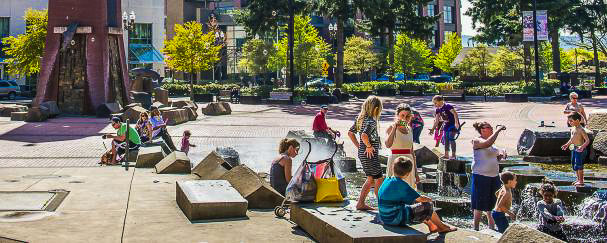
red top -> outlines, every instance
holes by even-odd
[[[313,131],[323,131],[323,132],[328,130],[328,126],[326,123],[325,116],[322,112],[318,112],[315,117],[314,120],[313,127]]]

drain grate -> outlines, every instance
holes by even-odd
[[[69,192],[64,190],[52,190],[50,191],[0,191],[0,211],[55,211],[65,198]]]

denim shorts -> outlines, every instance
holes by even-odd
[[[584,161],[587,156],[588,152],[588,149],[586,148],[581,152],[579,152],[575,150],[575,149],[571,151],[571,159],[572,169],[575,171],[584,169]]]
[[[508,227],[509,225],[509,222],[504,212],[498,212],[494,210],[493,210],[491,215],[494,220],[495,224],[497,227],[497,231],[503,234]]]

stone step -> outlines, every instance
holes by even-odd
[[[427,238],[426,234],[410,227],[396,227],[379,224],[376,219],[376,212],[364,212],[351,209],[349,205],[353,205],[357,202],[346,201],[342,203],[330,204],[292,204],[290,207],[290,219],[314,238],[318,242],[322,243],[343,242],[355,242],[359,243],[374,242],[390,243],[393,242],[425,242]]]
[[[176,200],[178,205],[185,215],[190,221],[212,219],[220,219],[246,217],[247,207],[247,201],[232,187],[228,181],[222,180],[193,180],[191,181],[178,181],[176,184]]]
[[[271,187],[272,186],[268,183],[256,173],[245,165],[239,165],[228,171],[219,178],[222,180],[227,180],[248,202],[248,207],[252,209],[273,209],[277,206],[281,205],[284,199],[282,195]]]
[[[438,169],[438,171],[454,173],[465,173],[466,171],[466,163],[468,163],[469,162],[464,160],[450,159],[448,160],[444,159],[440,159],[437,169]]]
[[[418,185],[418,189],[423,192],[426,193],[430,193],[437,192],[438,190],[438,184],[436,179],[424,179],[423,181],[422,179]]]

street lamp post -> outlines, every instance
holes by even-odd
[[[337,24],[335,23],[331,24],[329,24],[328,28],[331,38],[331,42],[332,48],[333,50],[334,46],[335,37],[337,33]],[[335,67],[333,67],[332,71],[333,69],[334,80],[332,81],[337,82],[336,79]]]
[[[541,95],[539,69],[539,50],[538,46],[537,27],[537,12],[536,5],[537,0],[533,0],[533,25],[534,41],[535,59],[536,85],[536,95],[539,96]]]
[[[289,0],[288,2],[289,18],[288,27],[288,31],[289,59],[289,67],[290,73],[289,77],[290,81],[290,91],[294,94],[295,83],[294,72],[295,74],[294,65],[294,17],[295,19],[294,12],[294,6],[293,0]]]
[[[134,31],[135,27],[135,23],[136,15],[134,11],[131,11],[130,14],[125,11],[124,13],[123,11],[122,17],[123,27],[127,32]],[[127,45],[129,44],[128,37],[129,33],[127,33]],[[128,60],[128,55],[127,58]]]

